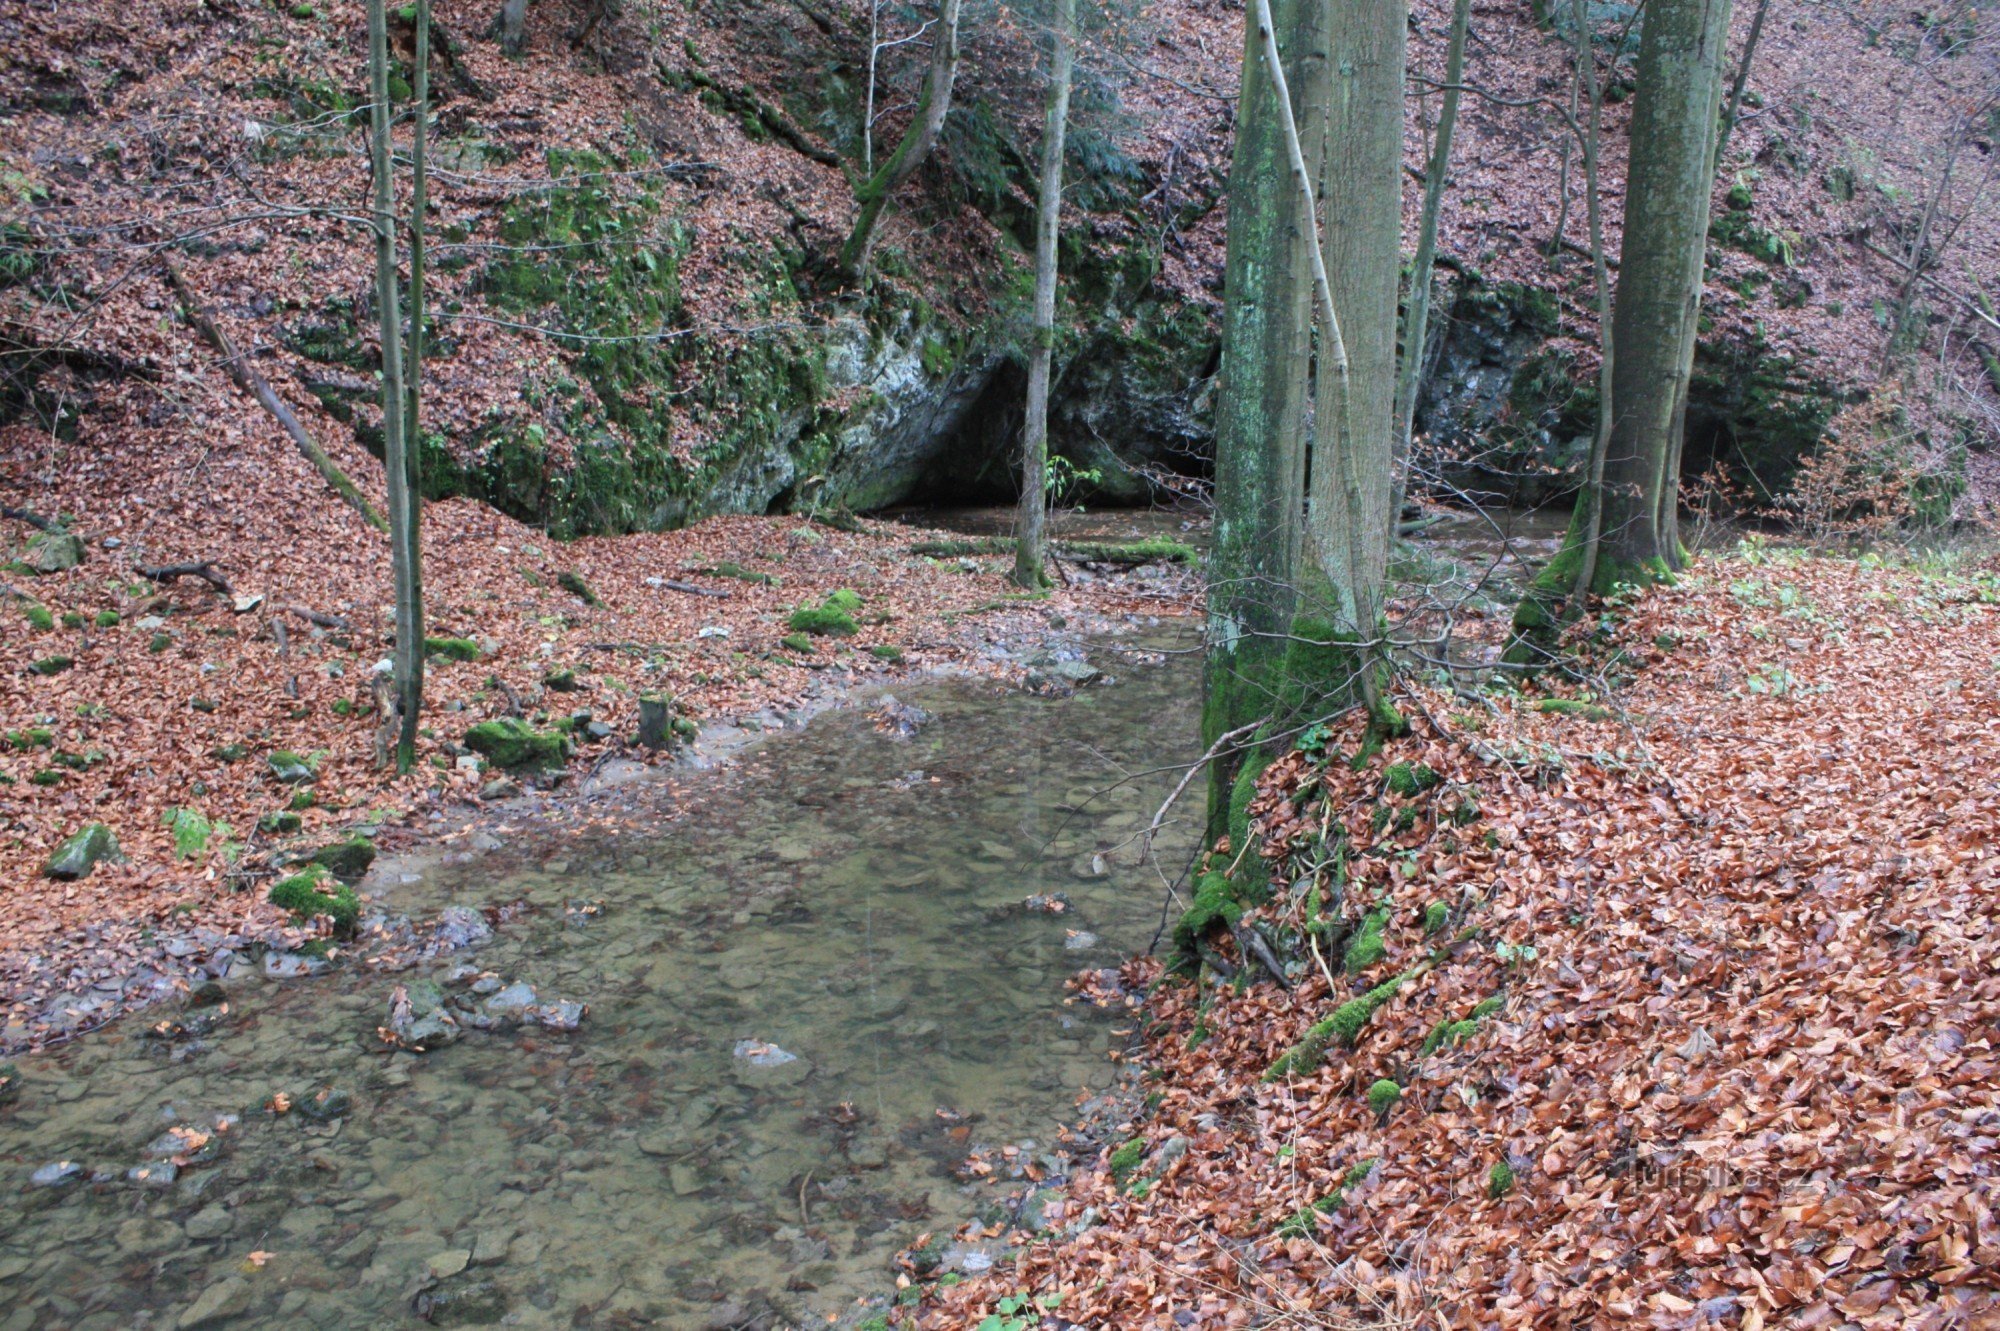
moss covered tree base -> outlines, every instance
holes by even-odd
[[[1556,656],[1560,634],[1574,608],[1573,595],[1585,558],[1584,509],[1579,505],[1556,555],[1537,575],[1517,605],[1512,624],[1512,638],[1503,659],[1510,665],[1536,667],[1548,664]],[[1590,596],[1603,597],[1628,587],[1641,589],[1674,581],[1674,571],[1664,557],[1632,558],[1601,541],[1589,590]]]

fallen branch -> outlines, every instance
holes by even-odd
[[[217,592],[224,595],[234,595],[233,588],[226,578],[214,567],[211,561],[204,560],[156,567],[138,566],[138,571],[149,580],[161,583],[168,583],[183,577],[196,577],[206,582]]]
[[[387,523],[352,481],[316,443],[288,407],[209,315],[187,284],[177,265],[163,254],[162,261],[170,283],[192,324],[216,349],[231,380],[254,398],[281,424],[299,451],[334,489],[371,527],[387,532]]]
[[[1267,718],[1259,717],[1219,736],[1204,754],[1191,765],[1156,812],[1140,842],[1140,856],[1142,861],[1150,852],[1152,844],[1168,813],[1196,776],[1232,742],[1254,732],[1266,723]]]
[[[338,630],[346,630],[352,627],[349,622],[339,617],[296,605],[281,605],[273,608],[279,612],[291,614],[319,627]]]
[[[663,579],[658,583],[663,589],[696,596],[720,599],[728,598],[730,594],[728,590],[706,588],[691,583],[670,579]]]
[[[28,510],[0,506],[0,517],[21,522],[47,533],[53,533],[62,529],[54,522]]]

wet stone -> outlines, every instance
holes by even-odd
[[[230,1212],[219,1204],[211,1204],[197,1212],[186,1222],[185,1231],[191,1239],[206,1241],[226,1236],[233,1229],[234,1219]]]
[[[61,1160],[45,1164],[35,1169],[30,1176],[30,1181],[34,1186],[46,1188],[65,1188],[83,1180],[86,1171],[80,1163],[69,1160]]]

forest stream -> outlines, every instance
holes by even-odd
[[[333,1328],[414,1324],[764,1326],[858,1316],[856,1298],[891,1292],[892,1255],[927,1231],[944,1237],[1004,1196],[1067,1172],[1055,1136],[1084,1096],[1113,1089],[1132,1013],[1067,999],[1065,980],[1146,949],[1162,914],[1162,880],[1130,848],[1196,745],[1198,658],[1123,641],[1086,644],[1106,678],[1060,700],[958,679],[897,688],[899,702],[933,717],[910,735],[883,728],[870,697],[691,778],[643,827],[554,845],[484,833],[479,853],[432,856],[418,874],[385,858],[370,881],[375,908],[412,917],[437,956],[396,974],[351,964],[315,978],[273,979],[245,956],[216,990],[126,1019],[57,1052],[20,1060],[18,1096],[0,1119],[0,1154],[24,1191],[0,1219],[4,1330],[298,1324]],[[420,1054],[384,1046],[394,990],[421,996],[434,983],[466,1024],[455,1043]],[[1160,837],[1160,864],[1185,862],[1194,830],[1181,824]],[[986,1152],[1001,1188],[954,1175],[973,1152]],[[935,1254],[972,1271],[1005,1248]],[[513,1025],[529,1001],[552,1006],[543,1025]]]

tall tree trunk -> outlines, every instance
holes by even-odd
[[[1057,0],[1052,37],[1050,85],[1043,141],[1037,221],[1033,326],[1024,424],[1016,559],[1013,581],[1026,588],[1046,587],[1046,544],[1048,403],[1055,337],[1059,230],[1066,130],[1071,87],[1076,0]]]
[[[1603,592],[1616,583],[1646,584],[1670,576],[1682,559],[1678,538],[1678,425],[1684,420],[1685,394],[1691,371],[1706,249],[1716,131],[1730,8],[1729,0],[1650,0],[1642,32],[1613,337],[1619,352],[1612,383],[1617,407],[1606,455],[1602,503],[1602,535],[1592,591]]]
[[[421,700],[424,679],[422,545],[422,444],[421,411],[422,364],[425,340],[427,165],[431,36],[431,0],[417,0],[413,84],[414,118],[412,153],[412,192],[410,222],[410,284],[406,379],[407,405],[404,422],[407,489],[405,500],[410,557],[409,582],[418,646],[411,665],[413,679],[408,686],[409,697]],[[417,708],[408,706],[402,713],[398,755],[414,755],[418,726]]]
[[[528,0],[502,0],[498,21],[500,40],[503,52],[510,56],[519,56],[525,48],[525,24]]]
[[[1427,169],[1424,204],[1406,306],[1400,380],[1398,388],[1390,512],[1392,523],[1400,512],[1407,493],[1415,406],[1425,358],[1437,235],[1460,97],[1471,0],[1456,0],[1447,47],[1444,88],[1434,146]]]
[[[1304,502],[1306,406],[1314,292],[1312,254],[1316,247],[1314,201],[1285,186],[1291,167],[1285,125],[1254,17],[1245,26],[1245,49],[1228,196],[1222,348],[1216,399],[1215,518],[1209,570],[1204,744],[1213,745],[1223,736],[1271,713],[1293,611]],[[1294,128],[1302,127],[1301,157],[1309,181],[1317,176],[1324,129],[1328,68],[1321,5],[1314,0],[1269,0]],[[1210,767],[1210,830],[1223,832],[1240,755],[1224,751]]]
[[[380,321],[383,382],[381,393],[396,635],[392,661],[394,697],[402,730],[397,751],[398,770],[407,771],[414,761],[414,721],[420,709],[420,678],[415,670],[422,653],[420,618],[414,575],[416,560],[409,514],[409,475],[406,457],[404,359],[401,335],[402,310],[398,289],[391,142],[392,109],[389,102],[386,0],[367,0],[371,97],[371,156],[373,171],[373,226],[376,242],[376,295]]]
[[[843,275],[852,283],[864,282],[876,232],[889,197],[911,178],[933,150],[949,110],[959,61],[959,25],[962,0],[942,0],[927,75],[912,121],[893,153],[856,189],[860,212],[838,260]]]
[[[1588,0],[1571,0],[1577,33],[1576,61],[1587,91],[1587,120],[1582,137],[1585,168],[1587,213],[1600,344],[1599,407],[1579,510],[1572,523],[1579,526],[1582,544],[1578,570],[1568,588],[1545,589],[1538,585],[1529,595],[1549,591],[1563,592],[1570,606],[1580,608],[1595,580],[1602,542],[1603,486],[1612,420],[1615,414],[1615,348],[1611,288],[1603,233],[1599,175],[1602,103],[1588,21]]]
[[[1318,574],[1312,593],[1323,601],[1316,613],[1356,644],[1355,681],[1376,722],[1391,721],[1383,701],[1383,592],[1389,551],[1397,376],[1396,340],[1401,251],[1402,109],[1407,13],[1404,0],[1328,0],[1329,46],[1334,58],[1321,186],[1329,296],[1322,315],[1308,527]],[[1316,684],[1356,696],[1354,685],[1327,679]]]

